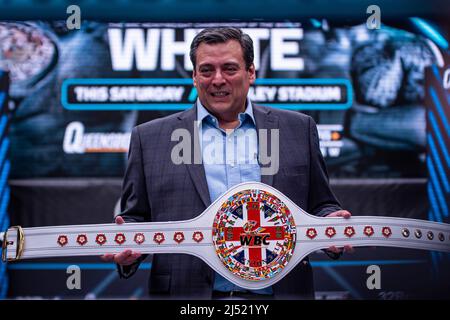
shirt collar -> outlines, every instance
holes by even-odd
[[[217,118],[210,113],[202,104],[198,98],[197,101],[197,120],[200,124],[206,119],[212,121],[218,128],[218,122]],[[241,123],[242,124],[246,117],[249,117],[255,126],[256,123],[253,112],[253,107],[251,102],[248,98],[247,101],[246,109],[243,113],[239,113],[238,117]]]

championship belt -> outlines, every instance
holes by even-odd
[[[273,187],[257,182],[241,183],[230,189],[209,206],[203,213],[192,220],[164,222],[112,224],[102,224],[25,228],[17,226],[9,228],[3,235],[2,254],[3,260],[14,261],[21,259],[52,257],[102,255],[108,253],[119,253],[126,249],[130,249],[149,254],[168,253],[183,253],[199,257],[217,272],[236,285],[248,289],[260,289],[273,285],[284,277],[304,258],[312,252],[332,246],[375,246],[398,247],[450,252],[450,225],[441,223],[412,219],[374,216],[353,216],[348,219],[337,217],[319,217],[309,214],[300,208],[287,197]]]

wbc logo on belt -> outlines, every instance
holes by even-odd
[[[241,245],[245,246],[245,245],[253,247],[261,245],[267,246],[269,245],[270,233],[267,233],[265,228],[258,226],[259,221],[251,220],[244,224],[243,231],[244,233],[241,234],[240,239]],[[257,203],[252,203],[247,206],[252,208],[254,210],[256,209]],[[280,230],[280,236],[281,234],[282,228],[278,227]],[[259,205],[258,208],[259,210]]]
[[[228,201],[224,203],[216,215],[213,227],[213,241],[218,255],[227,268],[235,274],[247,280],[257,280],[270,278],[284,268],[291,257],[295,246],[296,233],[294,220],[288,208],[275,196],[267,192],[259,190],[246,190],[232,196]]]

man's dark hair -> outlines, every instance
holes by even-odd
[[[196,65],[196,55],[197,49],[201,43],[211,44],[224,43],[230,40],[235,40],[239,42],[243,51],[243,56],[245,63],[247,71],[252,64],[254,59],[254,55],[253,42],[249,35],[242,32],[242,30],[237,28],[228,27],[226,28],[206,28],[196,35],[191,44],[190,51],[190,58],[192,63],[195,71]]]

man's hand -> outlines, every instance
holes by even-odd
[[[101,257],[102,260],[106,262],[114,262],[118,264],[123,266],[127,266],[132,264],[137,261],[137,260],[141,255],[141,253],[134,251],[128,249],[118,254],[106,254],[102,256]],[[126,221],[120,216],[115,217],[115,223],[118,224],[122,224]]]
[[[355,251],[351,245],[345,245],[344,248],[338,248],[335,246],[330,246],[327,250],[337,254],[341,253],[343,251],[347,253],[351,253]],[[346,219],[350,218],[351,217],[351,213],[349,211],[345,210],[338,210],[327,215],[327,217],[342,217]]]

